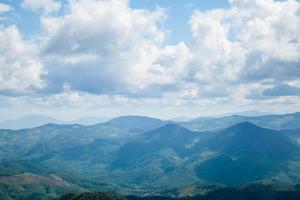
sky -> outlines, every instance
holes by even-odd
[[[209,116],[252,110],[268,113],[286,113],[300,111],[300,1],[293,0],[155,0],[0,0],[0,120],[15,118],[27,115],[38,114],[54,117],[64,120],[70,120],[85,116],[112,117],[123,115],[144,115],[162,118]]]

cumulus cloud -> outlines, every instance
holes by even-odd
[[[29,9],[33,10],[34,11],[42,11],[46,13],[46,14],[54,12],[56,12],[61,8],[61,4],[60,4],[59,0],[23,0],[23,7]]]
[[[165,30],[162,23],[165,16],[164,11],[158,7],[155,11],[150,11],[139,9],[133,9],[129,7],[129,2],[124,0],[105,1],[87,0],[70,1],[69,11],[63,16],[57,17],[45,17],[42,19],[43,25],[49,34],[43,47],[44,62],[48,69],[48,73],[45,77],[49,84],[49,91],[57,92],[62,90],[64,84],[68,84],[72,90],[82,91],[97,94],[135,94],[153,87],[159,87],[165,85],[174,84],[184,71],[190,56],[190,52],[187,46],[183,43],[171,46],[164,46]]]
[[[0,29],[0,92],[8,94],[16,94],[25,93],[29,90],[38,89],[43,86],[43,82],[40,77],[42,73],[42,65],[37,54],[37,50],[35,46],[31,42],[23,40],[21,34],[16,26],[11,26],[6,28]]]
[[[299,13],[300,9],[300,4],[296,1],[291,0],[287,1],[259,0],[254,1],[242,0],[231,0],[231,9],[219,9],[204,12],[196,11],[193,15],[190,21],[192,32],[192,47],[195,59],[191,68],[196,79],[210,85],[219,85],[215,88],[226,87],[234,90],[235,86],[241,84],[249,84],[269,80],[275,82],[275,80],[279,81],[296,80],[300,78],[300,26],[300,17]]]
[[[77,0],[69,2],[68,9],[62,16],[42,16],[41,21],[47,34],[42,45],[42,52],[43,62],[48,73],[42,77],[47,82],[46,93],[61,93],[66,85],[72,90],[94,94],[122,95],[134,97],[158,97],[166,93],[183,92],[182,98],[237,98],[240,94],[244,99],[256,93],[260,99],[264,99],[264,89],[274,87],[278,81],[289,81],[299,79],[300,74],[299,65],[300,61],[299,44],[300,27],[299,3],[295,1],[276,1],[270,0],[264,1],[230,0],[231,8],[202,11],[195,11],[189,22],[191,29],[192,37],[189,45],[183,42],[172,45],[164,45],[167,30],[163,26],[166,15],[161,7],[153,11],[141,9],[131,9],[127,0],[100,1],[96,0]]]
[[[15,94],[21,91],[38,91],[37,94],[45,96],[42,102],[51,97],[51,102],[60,101],[67,104],[78,105],[90,99],[91,104],[104,97],[108,104],[136,105],[141,101],[141,105],[174,106],[200,105],[205,106],[221,104],[248,105],[260,102],[275,102],[279,104],[286,101],[293,103],[299,101],[300,75],[300,3],[294,0],[281,1],[269,0],[230,0],[231,8],[192,12],[189,23],[191,31],[190,41],[184,41],[171,45],[166,45],[167,29],[164,25],[167,15],[162,7],[151,10],[131,8],[129,0],[69,0],[60,14],[50,15],[61,8],[60,1],[48,0],[37,1],[33,0],[23,0],[23,7],[42,12],[40,17],[42,33],[33,41],[23,40],[16,27],[2,28],[0,34],[0,62],[1,66],[0,87],[2,94]]]

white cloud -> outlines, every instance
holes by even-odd
[[[14,10],[13,7],[12,7],[9,5],[8,4],[0,3],[0,13],[3,13],[8,12]]]
[[[158,113],[163,107],[167,113],[180,107],[189,112],[203,111],[212,113],[216,109],[229,110],[244,106],[252,109],[251,104],[272,109],[285,102],[299,107],[299,97],[298,93],[300,72],[300,3],[293,0],[283,1],[263,0],[230,0],[231,8],[194,12],[190,18],[191,36],[189,43],[181,42],[171,45],[165,45],[165,39],[168,35],[164,23],[167,17],[163,8],[151,10],[131,8],[128,0],[69,0],[60,15],[52,16],[48,14],[58,11],[61,6],[59,1],[42,1],[24,0],[23,6],[41,12],[42,33],[41,40],[24,41],[16,27],[3,28],[0,33],[0,89],[2,94],[19,93],[24,90],[27,92],[34,89],[40,89],[39,97],[28,97],[33,104],[42,107],[49,103],[49,108],[54,105],[77,107],[82,110],[82,104],[92,110],[103,105],[111,108],[115,107],[142,110],[147,108],[149,112],[156,108]],[[288,88],[282,84],[290,86],[290,92],[281,93]]]
[[[231,0],[231,9],[220,9],[202,12],[198,11],[193,14],[190,21],[192,32],[192,52],[194,52],[194,59],[191,68],[196,79],[203,83],[220,88],[224,87],[234,91],[236,86],[255,83],[255,82],[270,81],[274,84],[278,81],[299,80],[300,74],[300,14],[300,3],[292,0],[286,1],[276,1],[270,0],[264,1],[258,0],[254,1],[244,0]]]
[[[43,86],[43,82],[40,77],[42,73],[42,65],[37,55],[37,49],[31,42],[23,40],[18,29],[14,26],[11,26],[7,28],[0,29],[0,91],[6,93],[10,94],[19,93],[24,93],[27,91],[25,90],[41,88]]]
[[[149,11],[141,9],[133,9],[129,7],[129,2],[124,0],[103,1],[89,0],[80,0],[78,1],[70,1],[69,11],[64,16],[58,17],[43,17],[42,22],[44,27],[48,32],[48,36],[44,45],[43,52],[45,63],[48,67],[49,71],[47,78],[50,84],[50,90],[55,91],[60,91],[63,84],[68,83],[73,90],[81,91],[99,94],[137,94],[144,91],[150,93],[151,88],[161,87],[163,85],[174,84],[180,77],[187,65],[190,55],[188,47],[183,43],[172,46],[164,46],[165,31],[162,25],[165,17],[164,11],[159,8],[153,11]]]
[[[66,83],[71,90],[95,94],[120,95],[139,97],[160,96],[166,93],[176,91],[185,91],[181,98],[218,98],[222,97],[235,98],[234,90],[243,91],[242,96],[246,98],[251,93],[249,84],[266,81],[272,81],[268,84],[269,88],[277,84],[276,81],[286,81],[297,80],[300,74],[299,65],[300,54],[299,49],[300,32],[299,27],[299,3],[293,0],[281,2],[270,0],[264,1],[230,0],[231,8],[205,11],[197,11],[191,16],[190,23],[192,35],[191,42],[189,46],[183,42],[168,46],[164,44],[166,33],[163,24],[166,17],[163,9],[159,8],[153,11],[130,8],[127,0],[100,1],[96,0],[75,0],[69,2],[68,9],[62,16],[41,16],[42,25],[47,34],[43,40],[42,47],[42,59],[48,73],[44,78],[47,84],[46,92],[55,93],[63,92]],[[257,92],[263,93],[264,84],[260,84],[261,91],[256,87]]]
[[[23,0],[23,7],[29,9],[33,10],[34,11],[42,11],[46,13],[46,14],[54,12],[56,12],[61,8],[61,4],[60,4],[59,0]]]
[[[192,31],[192,39],[193,43],[191,48],[194,53],[194,66],[196,71],[195,75],[198,80],[203,81],[209,81],[215,79],[216,75],[222,76],[222,79],[227,80],[233,81],[237,79],[237,76],[240,72],[245,61],[245,56],[246,50],[242,48],[240,43],[236,41],[231,41],[229,38],[229,34],[228,25],[224,25],[221,20],[226,15],[226,11],[220,10],[217,10],[205,13],[197,12],[193,15],[190,22]]]

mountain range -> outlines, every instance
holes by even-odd
[[[54,118],[41,115],[28,115],[23,117],[15,119],[6,120],[0,121],[0,129],[9,129],[13,130],[24,129],[28,129],[33,128],[51,123],[58,124],[73,124],[88,125],[92,125],[100,123],[109,120],[109,118],[101,117],[92,117],[94,116],[81,117],[77,119],[70,121],[65,121]]]
[[[110,123],[114,123],[127,124],[128,127],[130,123],[132,127],[135,127],[142,123],[147,123],[151,124],[158,123],[156,124],[172,122],[177,123],[190,129],[199,131],[212,130],[222,129],[238,123],[247,121],[266,128],[276,129],[280,129],[299,128],[300,126],[298,124],[300,117],[300,113],[280,114],[276,115],[264,114],[257,111],[248,111],[246,112],[242,112],[231,115],[227,115],[218,117],[201,117],[194,119],[183,117],[179,117],[168,120],[164,120],[143,116],[123,116],[111,119],[107,117],[97,117],[91,116],[83,117],[70,121],[65,121],[54,118],[41,115],[30,115],[15,119],[0,121],[0,129],[9,129],[13,130],[24,129],[29,129],[45,125],[50,123],[63,125],[74,124],[89,126],[110,121]]]
[[[232,115],[218,118],[214,117],[201,117],[187,122],[181,123],[181,125],[193,130],[201,131],[206,130],[220,130],[238,123],[245,122],[250,122],[259,126],[266,128],[274,129],[278,130],[283,129],[294,129],[300,127],[300,112],[295,113],[276,115],[248,116],[236,115]]]
[[[115,118],[106,122],[86,126],[77,124],[57,124],[51,123],[30,129],[10,130],[6,129],[0,130],[0,193],[9,196],[15,191],[22,190],[27,192],[22,195],[42,194],[46,197],[54,197],[74,190],[85,191],[96,189],[114,191],[121,194],[150,195],[165,194],[180,188],[188,188],[194,186],[206,188],[238,187],[250,184],[262,184],[291,185],[300,183],[300,113],[292,114],[259,116],[255,117],[233,116],[217,118],[200,118],[186,122],[175,122],[140,116],[126,116]],[[32,184],[41,189],[37,190],[27,186]]]

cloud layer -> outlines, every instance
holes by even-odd
[[[43,96],[54,98],[58,96],[77,94],[81,98],[103,98],[114,103],[126,101],[132,103],[136,98],[148,105],[150,100],[158,105],[211,105],[226,103],[244,105],[262,101],[284,102],[288,96],[292,102],[299,102],[300,60],[300,3],[294,0],[283,1],[265,0],[230,0],[231,7],[227,9],[217,9],[204,11],[196,10],[192,13],[189,22],[191,34],[190,40],[170,45],[165,43],[169,31],[164,22],[168,17],[164,9],[158,7],[152,10],[130,8],[130,2],[126,0],[70,0],[65,6],[54,0],[24,0],[22,4],[24,8],[40,12],[40,17],[42,34],[32,39],[24,39],[16,26],[12,25],[0,28],[0,91],[3,96],[21,95],[30,97]],[[13,9],[0,4],[0,12],[6,12]]]

